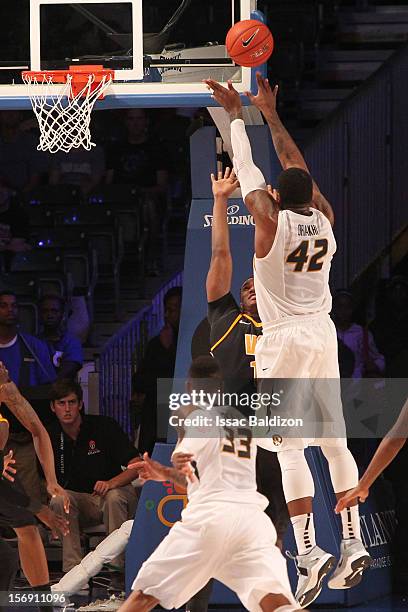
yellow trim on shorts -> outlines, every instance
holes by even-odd
[[[241,319],[244,315],[241,312],[236,318],[222,337],[211,347],[210,352],[211,352],[222,343],[232,330]]]
[[[1,412],[0,415],[0,423],[3,422],[7,423],[8,424],[9,424],[8,420],[2,416]]]

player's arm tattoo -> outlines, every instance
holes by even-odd
[[[273,111],[265,115],[270,130],[276,153],[284,170],[293,167],[298,167],[304,170],[310,174],[309,169],[303,155],[291,136],[282,123],[277,112]],[[330,204],[320,191],[315,181],[313,179],[313,207],[322,212],[328,219],[332,226],[334,223],[334,214]]]
[[[312,206],[324,214],[329,221],[332,226],[334,225],[334,213],[332,208],[330,204],[326,198],[314,184]]]
[[[306,162],[300,150],[282,123],[276,111],[267,114],[265,117],[267,121],[271,134],[276,153],[284,170],[291,167],[299,167],[309,172]]]
[[[41,421],[29,402],[23,397],[14,383],[11,382],[6,384],[7,386],[3,400],[13,414],[19,421],[22,425],[32,433],[37,433],[42,426]]]

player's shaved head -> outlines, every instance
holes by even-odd
[[[220,368],[215,359],[210,355],[202,355],[193,360],[189,369],[187,387],[190,393],[193,389],[198,392],[203,391],[207,393],[214,393],[220,390],[222,386],[222,376]]]
[[[300,168],[292,167],[281,173],[278,178],[278,188],[281,208],[300,208],[311,204],[313,194],[313,182],[309,173]]]
[[[193,360],[190,366],[188,374],[189,378],[197,379],[202,378],[221,377],[221,372],[219,367],[217,363],[214,358],[210,355],[201,355]]]

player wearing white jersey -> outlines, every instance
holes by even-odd
[[[334,217],[332,208],[311,177],[303,156],[280,121],[276,109],[277,87],[272,91],[267,80],[257,73],[258,95],[247,94],[251,101],[263,114],[270,128],[276,151],[284,170],[278,180],[278,191],[268,190],[261,170],[255,166],[244,124],[240,97],[229,81],[227,89],[211,79],[205,81],[213,92],[213,96],[230,114],[234,168],[240,182],[243,199],[255,222],[254,280],[258,306],[264,333],[256,348],[256,361],[258,378],[313,379],[314,399],[318,402],[323,418],[323,432],[307,438],[273,437],[282,471],[284,489],[298,550],[296,559],[299,576],[296,597],[302,606],[308,605],[320,594],[323,580],[333,566],[335,559],[316,545],[312,505],[314,494],[313,478],[304,455],[304,447],[310,444],[319,445],[328,462],[333,487],[338,499],[359,482],[357,466],[347,446],[339,389],[336,380],[339,376],[336,330],[330,318],[331,298],[328,284],[331,260],[336,248],[332,228]],[[340,561],[329,582],[329,588],[349,588],[360,582],[363,570],[370,565],[370,558],[361,541],[357,499],[352,501],[341,513],[343,532]],[[329,387],[336,397],[328,402],[327,391]]]
[[[133,593],[121,608],[122,612],[149,611],[158,604],[167,609],[179,608],[206,584],[210,578],[215,578],[234,591],[248,610],[270,612],[293,612],[299,609],[290,589],[285,559],[276,545],[276,530],[264,511],[269,501],[256,490],[256,442],[249,427],[243,426],[220,427],[217,420],[221,413],[190,406],[182,419],[190,419],[181,423],[183,430],[173,455],[173,463],[183,453],[193,457],[194,476],[187,481],[188,504],[182,513],[182,520],[176,523],[155,551],[143,565],[132,586]],[[215,360],[208,356],[195,359],[189,377],[189,391],[200,388],[191,381],[210,375],[216,385],[213,390],[219,390],[221,374]],[[194,421],[198,417],[210,419],[204,427],[195,426]],[[243,420],[241,413],[235,413]]]

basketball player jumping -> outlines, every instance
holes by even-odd
[[[173,453],[174,463],[180,453],[193,455],[195,478],[190,472],[187,484],[188,504],[182,513],[182,521],[177,522],[140,570],[132,586],[133,592],[121,608],[121,612],[147,612],[159,604],[167,609],[179,608],[213,577],[234,590],[247,610],[270,612],[295,612],[298,608],[291,592],[285,560],[276,545],[276,530],[264,511],[268,503],[267,499],[256,491],[256,443],[249,428],[231,429],[227,431],[215,423],[204,428],[199,438],[197,428],[184,426],[184,435]],[[206,391],[218,392],[221,386],[221,374],[215,360],[209,356],[201,356],[194,361],[189,371],[188,388],[190,393],[201,388],[201,379],[206,378]],[[192,418],[209,413],[198,406],[190,406],[183,416]]]
[[[230,115],[234,168],[239,180],[244,201],[255,222],[255,243],[254,276],[258,308],[263,327],[263,335],[256,346],[256,365],[263,378],[310,379],[339,379],[339,371],[336,330],[330,318],[331,298],[328,282],[331,262],[336,246],[332,228],[334,217],[332,208],[310,176],[305,160],[280,121],[276,109],[277,88],[271,89],[267,80],[257,73],[258,92],[256,96],[248,94],[251,101],[263,114],[269,125],[276,151],[284,170],[278,180],[278,190],[273,198],[268,192],[263,174],[254,164],[249,141],[242,118],[241,98],[229,81],[227,89],[211,79],[205,81],[216,99]],[[317,439],[286,438],[275,446],[281,467],[285,495],[298,549],[296,560],[299,577],[296,598],[301,606],[309,605],[321,592],[323,579],[334,566],[335,558],[316,545],[313,512],[314,483],[303,449],[310,444],[319,445],[328,462],[333,487],[338,499],[358,484],[358,468],[348,448],[345,434],[340,436]],[[328,584],[333,589],[349,588],[360,582],[362,571],[370,565],[371,560],[361,541],[358,502],[354,499],[341,513],[343,536],[341,544],[341,558]],[[343,433],[340,394],[334,417]],[[332,420],[333,400],[327,403],[327,421]],[[325,406],[319,406],[324,413]]]

